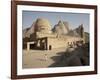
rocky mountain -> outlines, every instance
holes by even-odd
[[[79,37],[84,37],[82,36],[84,32],[83,24],[80,25],[76,28],[72,30],[69,31],[67,35]]]
[[[74,30],[70,30],[67,35],[71,36],[80,37],[80,36],[77,32],[75,28]]]
[[[35,22],[32,23],[34,24],[30,25],[32,26],[23,30],[23,38],[27,37],[30,38],[30,35],[34,33],[34,28]]]
[[[69,25],[68,22],[62,21],[61,20],[57,23],[59,24],[56,24],[52,30],[53,32],[59,34],[60,35],[64,34],[65,35],[78,37],[82,37],[82,32],[84,32],[83,24],[79,25],[77,28],[73,29],[74,30],[69,29]]]
[[[59,21],[58,24],[56,24],[52,30],[54,33],[61,34],[67,34],[69,31],[69,27],[68,22]]]

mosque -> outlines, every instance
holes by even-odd
[[[70,46],[71,47],[72,45],[72,47],[79,44],[83,44],[85,42],[84,37],[84,30],[83,25],[78,25],[80,26],[73,31],[69,29],[69,25],[68,22],[64,22],[60,20],[52,29],[52,27],[50,23],[47,19],[43,18],[38,18],[35,23],[34,25],[33,32],[30,36],[29,38],[30,40],[26,42],[26,47],[27,45],[26,49],[28,50],[33,49],[46,50],[50,50],[58,48],[62,48],[65,47],[63,48],[67,47],[66,48]]]

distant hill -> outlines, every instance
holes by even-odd
[[[67,34],[69,31],[69,27],[68,22],[59,21],[58,24],[56,24],[52,30],[54,33],[61,34]]]
[[[80,37],[80,36],[75,29],[74,30],[70,30],[67,35],[71,36]]]

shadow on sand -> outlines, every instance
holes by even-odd
[[[71,49],[73,48],[69,48],[64,52],[57,53],[57,56],[54,56],[50,58],[55,62],[48,67],[59,67],[72,66],[85,66],[89,65],[89,43],[86,44],[82,45],[83,46],[79,46],[76,48]]]

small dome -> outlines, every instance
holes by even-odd
[[[35,31],[46,33],[50,33],[51,29],[51,26],[48,20],[43,18],[39,18],[36,20],[35,27]]]

